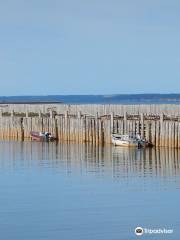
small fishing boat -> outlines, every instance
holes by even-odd
[[[136,137],[137,136],[131,135],[124,135],[116,134],[112,134],[112,143],[116,146],[134,147],[138,147],[140,146],[140,142],[139,141]]]
[[[30,135],[32,139],[32,140],[36,141],[40,141],[41,142],[45,141],[49,142],[47,141],[53,141],[57,139],[50,134],[52,133],[46,132],[38,132],[32,131],[31,130]]]
[[[115,146],[119,146],[134,147],[146,147],[152,145],[149,142],[142,138],[141,137],[139,134],[122,135],[120,135],[122,134],[112,134],[112,142]]]

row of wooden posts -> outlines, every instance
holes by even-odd
[[[124,134],[135,133],[140,134],[144,138],[149,141],[155,146],[159,147],[160,146],[165,147],[180,148],[180,122],[178,118],[170,118],[161,114],[159,116],[137,115],[136,116],[125,114],[123,116],[119,116],[112,113],[109,115],[99,116],[98,113],[94,116],[89,116],[79,112],[73,115],[66,112],[64,114],[54,115],[52,113],[47,117],[43,117],[40,112],[39,116],[33,117],[29,117],[27,113],[25,117],[16,117],[13,112],[8,116],[0,116],[0,139],[29,140],[30,138],[30,131],[46,131],[50,132],[60,141],[73,141],[79,143],[86,142],[90,142],[94,144],[102,144],[111,143],[111,133],[117,133]]]

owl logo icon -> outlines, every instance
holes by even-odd
[[[135,234],[138,236],[142,236],[144,232],[142,227],[137,227],[135,230]]]

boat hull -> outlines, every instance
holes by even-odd
[[[34,141],[43,142],[47,142],[54,141],[57,140],[53,137],[47,137],[43,135],[42,137],[39,132],[32,132],[34,131],[30,132],[31,139]]]
[[[137,142],[133,142],[120,140],[116,139],[112,139],[112,143],[116,146],[131,147],[138,147],[139,145],[139,143]]]

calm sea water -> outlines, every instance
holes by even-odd
[[[11,103],[24,102],[28,103],[29,102],[62,102],[66,104],[120,104],[179,104],[180,102],[180,94],[112,94],[110,95],[59,95],[37,96],[14,96],[4,97],[0,96],[0,103],[6,103],[10,102]]]
[[[89,145],[62,144],[25,142],[0,142],[0,239],[7,240],[38,240],[42,239],[55,240],[111,240],[148,239],[180,239],[180,213],[179,209],[180,195],[180,151],[164,149],[159,150],[151,149],[140,150],[132,149],[115,148],[111,146],[101,147],[95,147]],[[145,235],[137,238],[133,230],[138,226],[154,229],[162,228],[173,229],[173,235]]]

